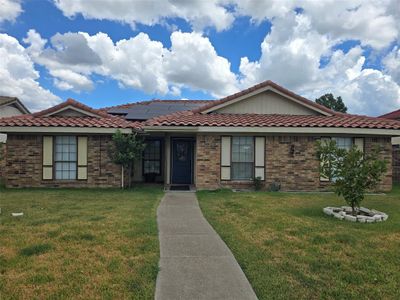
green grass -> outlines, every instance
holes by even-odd
[[[304,194],[253,192],[247,193],[236,193],[226,190],[212,192],[202,191],[197,193],[203,213],[232,251],[260,299],[400,299],[400,187],[396,186],[391,194],[383,195],[369,195],[362,205],[389,213],[389,218],[386,222],[370,224],[354,223],[338,220],[321,213],[324,206],[344,205],[344,201],[333,194]]]
[[[52,246],[51,245],[46,243],[47,244],[38,244],[30,246],[27,247],[20,250],[20,255],[26,256],[39,255],[47,252],[51,250],[52,248]]]
[[[154,299],[155,283],[158,270],[159,250],[156,217],[156,209],[163,194],[161,187],[139,187],[132,190],[64,189],[0,189],[0,205],[1,209],[0,220],[0,299],[127,299]],[[24,217],[11,217],[11,212],[24,212]]]

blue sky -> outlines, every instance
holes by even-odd
[[[399,26],[395,19],[400,16],[395,0],[376,7],[374,1],[351,1],[341,2],[326,0],[322,7],[314,1],[286,3],[277,0],[251,3],[244,1],[194,1],[179,7],[172,1],[151,2],[150,8],[143,1],[125,0],[116,3],[110,0],[95,1],[71,0],[20,1],[6,0],[6,5],[0,9],[0,52],[5,58],[1,64],[0,94],[20,97],[33,110],[43,109],[71,97],[94,107],[98,107],[155,98],[166,99],[212,99],[221,97],[269,79],[313,100],[328,91],[342,97],[353,113],[377,115],[400,107],[400,73]]]

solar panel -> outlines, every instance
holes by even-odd
[[[189,110],[196,108],[205,104],[204,102],[195,103],[191,102],[187,102],[183,100],[180,102],[171,102],[167,101],[163,102],[152,102],[146,105],[140,104],[134,105],[130,107],[126,108],[120,108],[110,109],[107,113],[114,114],[126,114],[125,118],[129,120],[146,120],[150,118],[162,115],[170,114],[175,112]]]
[[[125,108],[114,108],[107,111],[107,112],[111,114],[125,114],[127,113],[127,109]]]

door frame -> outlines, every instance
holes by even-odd
[[[170,150],[171,148],[170,155],[170,180],[169,180],[171,185],[186,185],[184,184],[178,184],[173,182],[173,178],[174,160],[174,142],[178,140],[182,140],[186,141],[191,142],[192,146],[190,160],[191,174],[190,179],[190,183],[188,184],[193,185],[194,183],[194,168],[195,148],[195,143],[196,139],[193,137],[171,137],[170,140]]]

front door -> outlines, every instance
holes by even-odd
[[[193,156],[193,140],[189,139],[175,138],[177,139],[172,139],[172,184],[192,184]]]

